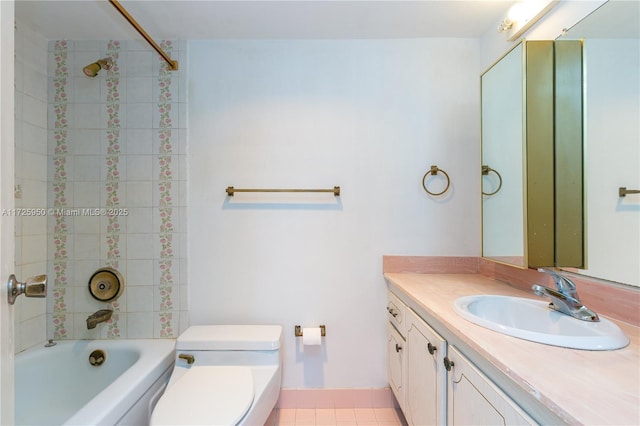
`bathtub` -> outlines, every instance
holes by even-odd
[[[141,425],[148,424],[151,411],[164,390],[174,363],[175,340],[148,339],[144,340],[94,340],[60,341],[53,347],[37,347],[18,354],[15,359],[15,425],[111,425],[122,424]],[[90,354],[97,349],[101,349],[107,354],[101,366],[92,366],[89,361]]]

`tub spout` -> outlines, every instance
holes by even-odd
[[[112,317],[113,310],[109,309],[102,309],[104,310],[99,310],[91,315],[87,319],[87,328],[92,329],[96,327],[99,323],[108,321]]]

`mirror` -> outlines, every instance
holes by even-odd
[[[587,260],[586,267],[577,271],[586,275],[632,285],[640,286],[640,193],[631,193],[621,197],[619,188],[625,187],[629,190],[640,190],[640,127],[638,123],[640,112],[640,2],[630,1],[610,0],[564,33],[559,40],[572,40],[583,39],[585,74],[585,110],[584,129],[586,152],[585,158],[586,204],[587,236]]]
[[[582,110],[582,74],[581,41],[545,41],[522,41],[481,75],[482,151],[482,252],[484,258],[520,267],[583,266],[583,249]]]
[[[524,180],[523,161],[524,156],[522,140],[523,130],[522,112],[523,100],[522,82],[523,70],[523,45],[519,44],[481,76],[482,146],[482,163],[483,167],[482,190],[483,194],[482,211],[483,257],[519,266],[525,266],[523,191]]]

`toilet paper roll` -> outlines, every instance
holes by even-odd
[[[303,328],[303,345],[308,346],[321,345],[321,330],[318,326],[314,328]]]

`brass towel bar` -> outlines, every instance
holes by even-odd
[[[625,187],[619,187],[619,197],[624,197],[628,194],[640,194],[640,190],[636,190],[628,189]]]
[[[227,195],[232,196],[237,192],[293,192],[300,193],[298,192],[313,193],[333,193],[334,196],[340,196],[340,186],[336,186],[332,189],[238,189],[231,186],[226,188]]]
[[[168,65],[168,69],[174,71],[179,69],[178,61],[172,60],[170,56],[165,52],[162,49],[146,32],[138,23],[120,3],[116,0],[108,0],[122,15],[138,32],[156,51],[166,61]]]

